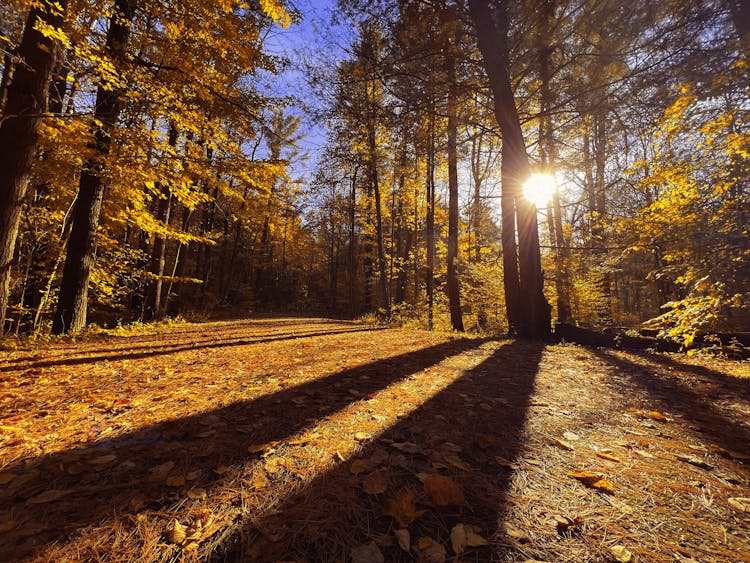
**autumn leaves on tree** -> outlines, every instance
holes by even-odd
[[[272,91],[265,84],[290,63],[271,52],[264,38],[311,16],[279,2],[124,0],[79,3],[14,0],[0,8],[3,61],[0,103],[0,320],[4,332],[79,331],[90,319],[103,324],[182,313],[312,312],[353,317],[370,316],[432,328],[503,332],[546,339],[555,321],[599,328],[613,324],[638,329],[643,322],[687,346],[707,332],[747,330],[750,324],[746,87],[748,11],[742,2],[718,0],[698,5],[675,2],[594,2],[587,0],[507,0],[339,2],[340,20],[351,26],[343,53],[306,66],[308,92]],[[533,203],[522,188],[532,172],[547,173],[557,185],[548,201]],[[328,141],[303,165],[304,134],[313,118],[328,130]]]

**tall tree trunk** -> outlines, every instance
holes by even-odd
[[[540,18],[537,37],[539,64],[540,90],[540,144],[541,161],[545,172],[555,177],[556,152],[552,120],[550,110],[553,104],[553,96],[551,88],[551,66],[552,49],[550,42],[552,35],[555,0],[543,0],[539,14]],[[552,200],[552,206],[548,208],[548,216],[550,236],[555,254],[555,285],[557,296],[557,322],[570,324],[571,320],[567,249],[563,230],[559,192],[556,182]]]
[[[163,235],[155,235],[151,258],[151,272],[154,277],[146,297],[145,315],[147,320],[159,319],[163,316],[164,310],[162,295],[163,281],[165,265],[167,238]],[[170,221],[172,198],[169,186],[162,184],[157,205],[156,219],[168,227]],[[168,136],[168,146],[176,147],[178,134],[175,124],[170,124]]]
[[[516,321],[519,336],[530,338],[547,338],[550,333],[550,307],[544,295],[537,222],[535,205],[520,196],[520,185],[529,176],[529,168],[525,145],[511,86],[508,69],[507,36],[508,26],[505,2],[500,3],[496,25],[494,15],[486,0],[469,0],[470,15],[477,32],[477,40],[494,97],[495,116],[503,137],[502,159],[503,195],[515,199],[518,222],[519,271],[517,279],[520,287]],[[514,272],[505,272],[506,285]],[[511,309],[514,301],[512,297],[508,305]]]
[[[434,277],[435,255],[435,184],[434,175],[435,161],[434,135],[435,121],[434,108],[431,104],[430,110],[428,130],[427,155],[426,184],[427,213],[426,220],[426,246],[427,270],[426,287],[428,306],[428,326],[429,330],[433,330],[434,326]]]
[[[474,232],[473,261],[477,263],[481,262],[481,240],[480,236],[481,228],[481,190],[483,178],[480,167],[484,132],[479,130],[472,136],[471,145],[471,169],[474,188],[471,217],[471,224]]]
[[[458,105],[457,94],[456,53],[458,38],[458,27],[455,15],[451,10],[449,16],[449,25],[452,29],[448,41],[446,59],[446,69],[448,77],[447,120],[447,139],[449,186],[448,234],[447,257],[447,276],[446,285],[452,329],[458,331],[464,331],[461,308],[459,283],[456,264],[458,253],[458,185],[457,156],[457,115]]]
[[[381,197],[378,168],[375,123],[374,115],[370,115],[368,121],[368,139],[370,179],[374,197],[376,225],[376,233],[377,255],[379,275],[379,289],[383,306],[386,312],[386,317],[390,319],[391,313],[391,308],[387,277],[387,269],[384,248],[382,216]]]
[[[81,173],[78,192],[72,216],[72,227],[68,243],[57,309],[53,321],[52,331],[56,334],[79,331],[86,326],[87,301],[90,272],[95,261],[96,249],[96,236],[105,186],[103,159],[109,154],[112,134],[121,109],[122,90],[99,85],[96,97],[95,122],[102,123],[95,128],[93,148],[97,155],[87,161]],[[111,59],[116,62],[122,62],[125,57],[134,10],[129,0],[116,0],[106,40],[106,48]]]
[[[357,303],[357,294],[356,290],[357,286],[357,256],[356,223],[356,183],[359,169],[356,167],[352,175],[350,186],[348,217],[349,223],[348,227],[349,233],[348,258],[349,280],[349,294],[350,318],[356,318],[358,312]]]
[[[17,54],[22,63],[13,65],[10,57],[6,57],[0,98],[3,102],[0,124],[0,335],[4,332],[5,320],[9,298],[11,273],[22,206],[37,145],[42,117],[47,112],[47,97],[60,47],[59,42],[35,29],[37,21],[58,30],[63,25],[69,0],[40,0],[30,9]]]

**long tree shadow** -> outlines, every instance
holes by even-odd
[[[593,349],[596,355],[611,365],[615,366],[633,382],[648,392],[651,398],[659,402],[665,411],[678,413],[686,420],[691,422],[704,436],[730,452],[737,454],[746,459],[750,459],[750,429],[744,424],[732,419],[713,403],[713,397],[701,393],[693,388],[689,380],[682,382],[678,377],[661,375],[649,368],[649,366],[614,355],[606,351]],[[734,388],[738,398],[749,400],[750,396],[744,387]],[[649,354],[637,354],[647,361],[659,361]],[[690,373],[692,365],[683,370]],[[715,375],[702,372],[704,376]],[[683,369],[679,364],[676,368]]]
[[[54,345],[50,351],[69,360],[71,355],[81,356],[87,354],[105,351],[109,354],[120,352],[134,352],[148,348],[170,348],[171,344],[160,344],[165,337],[174,342],[184,339],[189,341],[191,346],[230,340],[241,340],[250,336],[257,338],[275,336],[279,334],[292,334],[293,327],[301,327],[309,332],[324,332],[323,328],[341,330],[368,330],[381,327],[367,326],[351,321],[340,321],[329,319],[267,318],[269,319],[246,319],[228,322],[224,321],[192,325],[185,327],[170,327],[168,333],[156,332],[144,334],[106,335],[89,335],[86,342],[73,342]],[[18,364],[30,364],[24,368],[42,367],[53,364],[56,358],[45,358],[45,364],[32,362],[40,359],[40,354],[34,351],[9,359],[0,358],[0,362],[8,367]],[[217,338],[216,333],[247,333],[246,337]]]
[[[748,396],[750,392],[750,377],[741,378],[734,376],[703,366],[695,365],[679,361],[673,357],[662,354],[657,354],[640,351],[627,351],[631,354],[649,362],[659,364],[673,370],[678,370],[703,380],[707,383],[711,383],[729,392],[735,393]],[[750,363],[747,368],[750,370]]]
[[[157,345],[150,343],[146,343],[140,348],[125,348],[118,350],[108,349],[107,353],[99,354],[89,354],[79,357],[69,357],[28,363],[24,366],[24,370],[67,365],[82,365],[106,361],[134,360],[177,353],[192,350],[205,350],[235,346],[252,345],[281,341],[359,332],[387,330],[385,327],[365,327],[339,330],[296,332],[264,337],[260,335],[246,338],[240,337],[212,338],[201,341],[195,341],[182,345],[172,343]]]
[[[544,344],[525,341],[514,341],[504,345],[479,365],[465,372],[462,376],[370,442],[358,456],[371,470],[384,474],[388,482],[388,492],[370,496],[362,492],[363,477],[352,475],[352,463],[346,462],[319,476],[265,515],[252,515],[242,530],[213,555],[216,561],[348,561],[351,548],[376,541],[387,562],[413,561],[414,557],[395,544],[393,531],[407,525],[411,538],[428,537],[443,545],[451,546],[450,531],[457,524],[475,525],[490,544],[485,547],[471,550],[459,560],[489,561],[499,559],[503,544],[503,533],[498,531],[506,515],[514,463],[524,451],[525,425]],[[465,502],[456,506],[436,506],[424,492],[420,477],[435,471],[452,479],[464,490]],[[411,490],[415,494],[413,509],[425,511],[411,523],[395,521],[386,508],[392,501],[405,498]],[[280,538],[279,530],[286,531]]]
[[[249,461],[248,445],[283,440],[306,428],[310,423],[335,413],[360,397],[365,397],[449,357],[479,347],[485,339],[457,339],[451,341],[353,368],[251,400],[233,404],[207,412],[150,425],[122,435],[67,450],[13,463],[2,470],[17,476],[0,491],[0,515],[16,520],[16,528],[0,537],[0,552],[6,560],[17,560],[25,556],[32,556],[50,542],[61,539],[81,528],[101,521],[115,513],[151,506],[160,507],[170,493],[165,484],[166,473],[171,470],[182,474],[199,472],[192,484],[209,488],[219,477],[214,468]]]

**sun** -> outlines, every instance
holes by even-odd
[[[523,196],[529,201],[535,204],[536,208],[546,207],[553,196],[556,188],[555,178],[551,174],[537,173],[532,173],[523,186]]]

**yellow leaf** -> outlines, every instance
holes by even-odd
[[[610,550],[615,559],[620,563],[629,563],[632,559],[632,553],[623,546],[619,545],[611,546]]]
[[[177,519],[173,519],[168,528],[166,536],[169,542],[177,545],[181,545],[185,541],[187,534],[187,527],[181,524]]]

